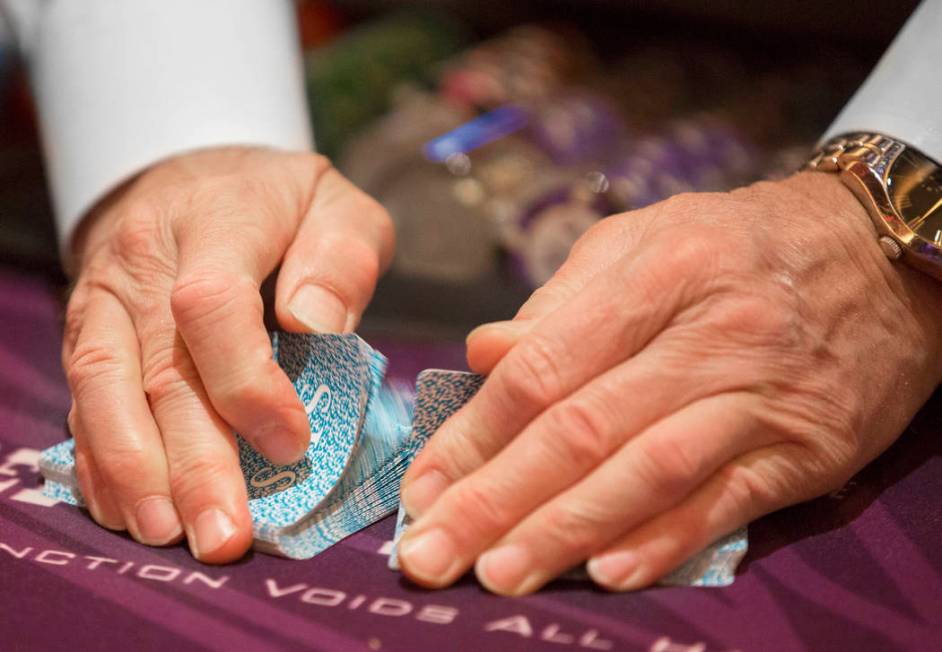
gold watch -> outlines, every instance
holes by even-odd
[[[882,251],[892,260],[900,260],[942,281],[942,166],[912,147],[898,140],[877,133],[853,133],[833,138],[826,143],[806,165],[805,169],[839,173],[842,181],[865,206],[876,227]]]

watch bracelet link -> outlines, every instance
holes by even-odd
[[[942,282],[942,250],[937,232],[934,243],[914,231],[942,202],[939,197],[925,215],[908,218],[900,212],[889,192],[894,169],[901,155],[914,156],[934,166],[935,172],[929,172],[938,176],[939,164],[903,142],[879,133],[869,132],[853,132],[832,138],[825,142],[801,169],[839,174],[842,180],[864,205],[877,230],[877,241],[884,254],[891,260],[900,260]],[[900,187],[907,188],[913,184],[903,182]]]
[[[888,165],[907,147],[904,143],[878,133],[858,132],[833,137],[824,143],[801,170],[840,173],[850,162],[863,162],[882,178]],[[904,254],[903,246],[890,235],[880,234],[877,239],[881,249],[885,256],[891,260],[900,260]]]
[[[822,145],[802,169],[826,172],[838,172],[843,169],[842,162],[846,160],[862,161],[882,177],[888,164],[906,148],[904,143],[880,134],[872,133],[853,133],[834,137]]]

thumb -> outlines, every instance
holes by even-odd
[[[394,242],[394,232],[391,220],[383,207],[332,168],[321,175],[315,188],[312,203],[292,243],[287,250],[277,281],[275,309],[279,324],[288,331],[331,333],[353,332],[372,295],[379,276],[388,266],[392,257]]]
[[[640,238],[646,213],[638,211],[605,218],[591,228],[576,242],[565,262],[544,285],[536,289],[511,320],[487,323],[472,330],[466,341],[468,365],[477,373],[488,374],[516,343],[532,330],[541,320],[569,302],[600,272],[630,252]]]

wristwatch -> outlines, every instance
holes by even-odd
[[[907,144],[877,133],[852,133],[829,139],[803,169],[839,173],[842,181],[865,206],[876,227],[881,248],[888,258],[902,261],[942,281],[942,166]]]

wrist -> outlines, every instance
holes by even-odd
[[[922,333],[928,361],[937,384],[942,377],[942,283],[923,272],[910,267],[903,262],[889,260],[878,242],[878,232],[866,207],[847,187],[836,173],[804,171],[779,182],[789,193],[797,193],[819,207],[812,215],[827,215],[826,222],[810,226],[813,240],[830,239],[840,246],[854,263],[849,273],[873,274],[873,282],[885,283],[900,301],[901,314],[887,316],[888,319],[905,319],[911,317],[915,325]]]

